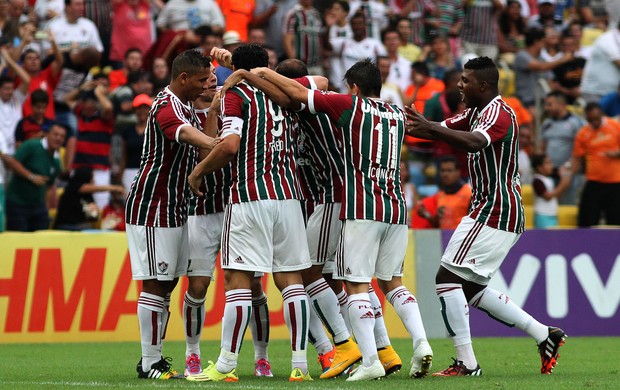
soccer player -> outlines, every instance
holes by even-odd
[[[140,168],[131,186],[126,203],[126,217],[128,246],[130,254],[133,279],[143,281],[137,309],[141,337],[142,357],[137,366],[138,378],[167,379],[178,377],[168,360],[162,357],[162,345],[169,316],[170,295],[176,285],[179,276],[185,275],[188,267],[187,210],[190,190],[187,185],[187,175],[195,163],[195,147],[212,149],[218,141],[202,133],[200,124],[193,109],[192,102],[211,86],[213,69],[210,57],[205,57],[196,51],[188,50],[178,55],[172,63],[172,80],[169,86],[157,96],[151,108],[145,133],[145,140]]]
[[[324,112],[342,131],[345,167],[343,201],[341,213],[342,228],[336,263],[335,279],[344,279],[348,295],[348,311],[352,329],[362,354],[362,365],[353,371],[348,381],[370,380],[384,376],[386,371],[378,356],[374,333],[375,315],[369,294],[369,284],[374,274],[378,278],[379,286],[395,309],[413,339],[414,351],[410,376],[421,377],[427,374],[432,362],[432,351],[427,341],[416,299],[402,283],[402,272],[407,240],[406,207],[400,181],[400,155],[405,129],[405,113],[395,105],[385,103],[378,99],[382,83],[379,70],[373,61],[366,59],[356,63],[344,73],[349,94],[333,94],[307,89],[300,84],[265,68],[255,69],[254,73],[274,83],[284,91],[295,101],[307,104],[311,113]]]
[[[243,82],[224,92],[222,107],[223,123],[221,141],[205,160],[199,163],[189,177],[190,186],[193,192],[200,195],[199,187],[203,175],[211,173],[232,161],[232,182],[230,200],[226,208],[222,242],[222,266],[225,276],[226,301],[222,326],[221,352],[216,363],[210,365],[202,372],[212,381],[238,382],[236,370],[241,343],[252,311],[251,283],[255,272],[273,272],[274,281],[284,299],[284,316],[290,333],[292,349],[292,370],[289,380],[294,381],[311,380],[307,367],[306,355],[309,306],[300,271],[309,267],[310,263],[296,179],[295,148],[297,125],[291,115],[279,107],[289,103],[272,100],[259,90]],[[241,45],[232,55],[232,68],[249,70],[258,66],[268,66],[268,53],[258,44]]]
[[[204,196],[191,196],[190,201],[188,222],[189,260],[187,274],[189,283],[184,298],[183,315],[186,343],[186,352],[185,377],[191,381],[202,381],[206,379],[202,374],[200,343],[201,334],[205,318],[205,298],[214,273],[216,259],[220,250],[225,208],[228,200],[231,180],[231,168],[230,164],[204,177],[200,190]],[[255,375],[273,377],[267,353],[269,334],[269,314],[266,297],[262,289],[261,279],[263,273],[253,279],[252,293],[252,310],[254,314],[250,320],[250,327],[253,337],[255,353]],[[206,134],[215,138],[221,125],[218,120],[220,112],[220,95],[215,93],[216,82],[210,82],[211,88],[194,102],[195,111]],[[202,149],[198,159],[203,158],[208,154]]]
[[[436,290],[442,305],[443,318],[447,329],[453,339],[457,357],[452,365],[434,376],[481,376],[481,369],[473,350],[469,325],[469,305],[474,306],[505,325],[518,327],[536,340],[542,361],[541,374],[551,374],[559,356],[558,351],[566,336],[562,329],[543,325],[515,304],[505,294],[488,287],[488,283],[499,268],[509,250],[517,241],[524,230],[524,214],[520,191],[520,182],[518,172],[518,127],[513,110],[502,100],[498,93],[499,72],[493,61],[487,57],[478,57],[467,62],[458,85],[467,109],[462,113],[439,123],[429,121],[413,108],[407,111],[407,134],[417,137],[432,140],[441,140],[468,152],[468,163],[473,195],[469,214],[463,218],[449,241],[441,260],[441,265],[436,276]]]

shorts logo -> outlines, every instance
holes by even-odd
[[[382,313],[381,311],[377,311],[374,316],[376,318],[380,318],[382,317]]]
[[[412,296],[410,296],[401,304],[403,305],[411,303],[416,303],[416,299]]]
[[[166,273],[167,269],[168,271],[169,264],[166,262],[163,261],[158,263],[158,268],[161,274],[162,273]]]
[[[236,263],[243,264],[244,262],[241,256],[237,257],[234,261]]]
[[[351,275],[352,273],[350,269],[350,268],[347,267],[346,271],[345,272],[346,275]]]
[[[369,311],[367,312],[361,316],[360,315],[360,319],[364,319],[375,318],[375,317],[372,311]]]
[[[467,261],[468,264],[472,264],[475,265],[476,263],[476,259],[471,259]]]

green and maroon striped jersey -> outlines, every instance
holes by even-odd
[[[237,117],[243,120],[238,153],[232,162],[232,183],[230,191],[230,203],[236,203],[270,199],[278,200],[299,199],[299,191],[296,175],[296,163],[295,159],[298,128],[296,117],[280,107],[272,101],[261,91],[243,82],[226,91],[222,101],[222,113],[224,121],[223,133],[227,131],[225,117]]]
[[[309,90],[308,95],[308,108],[312,113],[325,112],[342,132],[345,169],[343,184],[343,193],[341,219],[365,219],[394,224],[405,224],[407,213],[400,178],[400,155],[405,129],[405,112],[395,105],[372,98],[362,98],[358,96],[320,92]]]
[[[178,141],[178,135],[180,127],[188,125],[198,128],[200,124],[191,104],[184,104],[167,88],[155,98],[151,107],[146,127],[140,167],[129,191],[126,204],[125,217],[126,223],[136,225],[158,227],[180,227],[187,221],[188,212],[189,188],[187,184],[187,178],[195,163],[195,147]]]
[[[480,111],[471,108],[456,116],[445,120],[442,125],[451,129],[475,132],[480,132],[486,137],[488,144],[485,148],[475,153],[468,153],[468,165],[472,188],[472,201],[468,215],[479,222],[494,228],[510,232],[520,233],[524,231],[524,211],[522,203],[520,181],[518,170],[518,127],[514,111],[498,96]]]
[[[288,12],[284,19],[285,32],[294,34],[294,47],[297,58],[306,63],[308,67],[321,65],[321,51],[320,53],[321,43],[320,38],[322,27],[322,21],[319,12],[314,8],[308,9],[304,9],[301,5],[297,4]]]

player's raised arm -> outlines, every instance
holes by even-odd
[[[298,108],[292,101],[292,99],[280,88],[269,81],[252,73],[252,72],[242,69],[238,69],[228,77],[221,91],[224,92],[241,81],[244,80],[251,85],[265,93],[270,99],[281,107],[294,109]]]
[[[488,145],[488,139],[480,132],[476,132],[458,131],[447,128],[438,123],[427,120],[413,105],[406,107],[406,133],[411,136],[424,139],[433,140],[440,139],[462,150],[474,153],[482,149]]]
[[[283,91],[293,100],[304,104],[308,104],[308,89],[300,84],[296,81],[281,75],[270,69],[265,67],[251,69],[252,73],[274,84]]]

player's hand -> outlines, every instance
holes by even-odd
[[[192,171],[188,178],[188,182],[190,189],[195,195],[201,197],[205,195],[199,189],[202,183],[202,176],[199,176],[195,175],[194,171]]]
[[[213,47],[210,53],[211,56],[217,60],[218,64],[219,64],[228,68],[232,68],[232,53],[229,51],[223,48]]]
[[[239,69],[232,73],[226,80],[220,91],[219,91],[222,96],[229,89],[233,87],[238,83],[245,79],[247,71],[243,69]]]
[[[411,136],[423,138],[421,130],[427,127],[429,123],[427,119],[416,109],[414,104],[411,104],[411,106],[405,106],[406,115],[405,128],[406,134]]]
[[[213,99],[210,106],[209,111],[213,110],[213,113],[219,115],[221,112],[221,91],[222,90],[218,91],[214,94]]]

